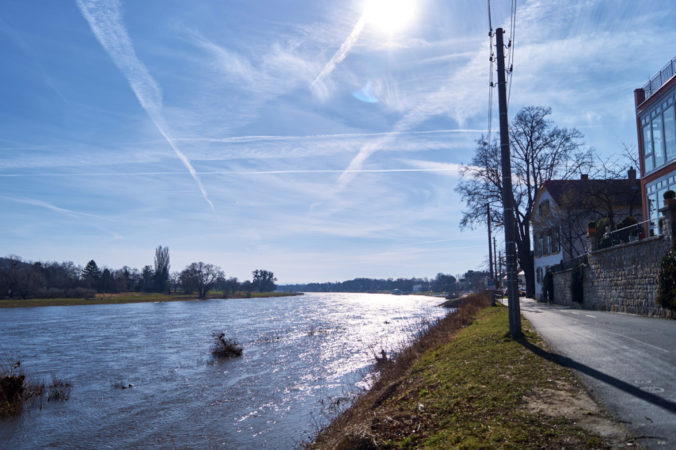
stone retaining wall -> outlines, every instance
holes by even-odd
[[[651,316],[673,317],[673,312],[665,310],[656,303],[659,270],[662,258],[671,245],[671,240],[661,236],[651,238],[589,253],[583,271],[583,300],[581,306],[591,309],[615,311]],[[577,305],[572,298],[572,281],[573,269],[554,272],[554,300],[556,304]]]

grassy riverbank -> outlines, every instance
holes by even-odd
[[[590,398],[570,371],[538,356],[531,349],[535,347],[547,350],[544,344],[524,321],[524,340],[516,341],[507,337],[507,307],[488,307],[488,296],[475,296],[459,308],[459,312],[448,316],[385,369],[379,382],[319,435],[310,448],[366,449],[374,448],[600,448],[619,445],[624,438],[624,430],[608,418]]]
[[[36,299],[14,300],[0,300],[0,308],[27,307],[54,306],[89,305],[96,304],[114,304],[156,302],[185,301],[199,300],[195,295],[177,294],[145,293],[135,293],[103,294],[97,294],[93,299],[77,298],[58,298]],[[249,295],[245,292],[236,292],[238,293],[228,295],[227,298],[254,298],[277,297],[300,295],[296,293],[280,292],[253,292]],[[208,299],[220,299],[224,298],[223,292],[218,291],[210,291],[207,296]]]

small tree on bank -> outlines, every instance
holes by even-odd
[[[189,264],[180,274],[180,279],[184,292],[191,293],[197,290],[199,298],[205,298],[209,290],[213,288],[219,279],[225,277],[224,272],[217,266],[210,264],[206,264],[202,262]]]
[[[261,292],[273,292],[276,288],[275,281],[278,281],[274,276],[273,272],[265,270],[254,270],[252,283],[255,289]]]

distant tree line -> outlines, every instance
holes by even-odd
[[[339,282],[312,283],[302,284],[291,284],[279,286],[279,290],[294,292],[353,292],[368,293],[398,290],[407,293],[419,291],[424,292],[430,291],[441,293],[455,292],[457,288],[457,281],[455,276],[439,273],[433,279],[423,278],[412,278],[382,279],[360,278]]]
[[[140,270],[126,266],[119,269],[100,268],[95,261],[91,260],[83,267],[71,262],[35,262],[25,261],[16,256],[0,257],[0,299],[5,298],[21,299],[34,298],[92,298],[98,293],[142,292],[197,294],[200,298],[204,298],[210,290],[222,291],[225,297],[240,291],[249,294],[255,291],[262,292],[271,292],[277,288],[273,272],[265,270],[254,270],[252,279],[240,283],[236,277],[227,278],[220,267],[202,262],[191,263],[179,272],[170,272],[169,247],[158,246],[155,251],[154,266],[146,265]]]

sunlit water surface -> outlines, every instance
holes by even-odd
[[[42,408],[28,407],[19,418],[0,420],[0,448],[83,447],[87,448],[158,447],[295,448],[333,415],[347,405],[349,399],[369,382],[368,371],[373,369],[374,353],[399,347],[419,328],[421,322],[445,315],[437,299],[427,297],[362,294],[315,293],[297,297],[179,302],[6,309],[0,310],[0,362],[20,359],[27,375],[48,381],[53,377],[69,380],[74,385],[69,402],[45,402]],[[243,344],[243,357],[219,362],[210,358],[213,331],[223,331]]]

